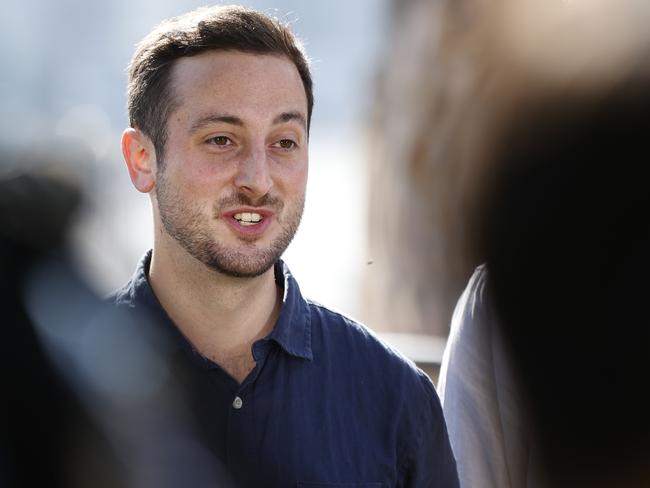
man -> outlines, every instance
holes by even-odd
[[[123,133],[123,152],[133,185],[151,197],[155,233],[153,250],[145,255],[131,281],[114,295],[117,305],[149,314],[182,351],[174,365],[181,364],[191,386],[190,395],[203,442],[223,464],[237,486],[378,486],[458,487],[456,469],[438,399],[430,380],[407,360],[380,342],[364,326],[303,298],[297,284],[280,258],[296,231],[302,215],[307,177],[309,127],[313,102],[311,76],[303,50],[290,31],[277,20],[242,7],[216,7],[195,11],[163,23],[140,44],[130,66],[129,113],[131,127]]]

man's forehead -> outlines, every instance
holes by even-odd
[[[273,54],[254,54],[235,51],[211,51],[195,56],[178,59],[172,68],[170,84],[177,106],[192,106],[194,112],[200,107],[204,117],[216,114],[244,117],[238,112],[257,108],[269,112],[267,116],[275,120],[278,116],[285,121],[295,120],[306,124],[307,110],[307,98],[302,80],[293,62],[286,57]]]
[[[271,86],[275,84],[277,88],[285,87],[289,89],[300,87],[304,87],[298,69],[292,61],[285,56],[273,54],[261,54],[236,51],[211,50],[197,55],[183,57],[175,60],[171,70],[171,82],[178,88],[186,88],[190,93],[199,88],[224,84],[232,84],[236,86]]]

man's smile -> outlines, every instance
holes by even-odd
[[[262,208],[238,208],[222,213],[221,215],[225,222],[229,224],[230,228],[234,230],[236,234],[245,235],[249,237],[254,236],[260,236],[264,233],[271,223],[275,214],[270,210]]]

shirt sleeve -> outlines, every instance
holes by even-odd
[[[410,488],[459,488],[459,482],[456,464],[451,447],[439,398],[431,381],[423,372],[421,379],[426,398],[421,405],[421,417],[416,426],[416,431],[413,437],[417,441],[405,474],[403,486]]]
[[[453,315],[450,334],[442,364],[438,387],[449,431],[450,441],[457,460],[460,483],[463,488],[478,487],[519,488],[527,486],[527,474],[529,459],[528,437],[525,422],[522,417],[523,408],[495,320],[486,299],[486,269],[480,266],[473,276],[458,303]]]

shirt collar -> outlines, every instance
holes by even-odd
[[[280,259],[275,265],[274,269],[276,282],[282,286],[283,292],[282,304],[278,320],[272,331],[265,339],[274,341],[288,354],[306,359],[313,359],[311,343],[311,318],[308,304],[302,295],[295,279],[284,262]],[[123,289],[117,292],[117,302],[126,303],[132,307],[145,306],[147,311],[164,322],[172,322],[160,304],[151,287],[148,280],[148,274],[152,253],[150,249],[141,259],[129,284]],[[180,331],[174,326],[178,335],[182,337]]]
[[[289,354],[307,359],[313,359],[311,343],[311,318],[309,306],[303,297],[295,279],[284,262],[280,259],[275,266],[276,281],[282,280],[283,296],[279,318],[274,328],[268,337],[276,342]]]

